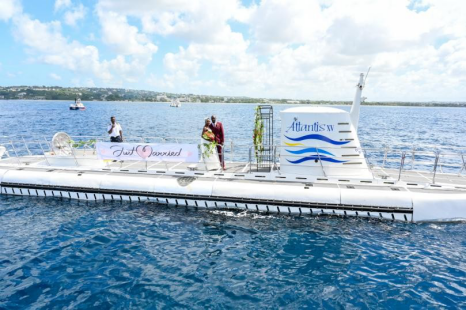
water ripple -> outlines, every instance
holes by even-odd
[[[174,307],[178,308],[269,307],[285,307],[295,309],[306,307],[352,308],[396,308],[422,305],[432,307],[466,307],[466,249],[464,224],[440,225],[437,229],[431,224],[405,224],[358,219],[318,218],[254,215],[242,213],[198,211],[140,203],[87,203],[47,198],[2,197],[0,201],[2,214],[0,218],[0,308],[70,308],[109,307],[126,308]]]

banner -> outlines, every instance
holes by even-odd
[[[108,160],[158,161],[171,162],[199,162],[198,146],[195,144],[181,144],[135,143],[121,143],[99,142],[95,144],[97,153],[99,159]]]

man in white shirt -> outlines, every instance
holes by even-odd
[[[116,122],[116,119],[113,115],[111,118],[111,124],[108,126],[107,130],[110,137],[110,142],[123,142],[123,139],[122,128],[120,124]]]

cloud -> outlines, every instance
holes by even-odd
[[[12,8],[0,11],[0,20],[11,20],[16,39],[24,45],[30,59],[81,73],[80,84],[88,78],[109,85],[122,85],[126,82],[138,82],[182,92],[197,90],[216,94],[319,99],[351,99],[354,84],[359,72],[364,72],[372,65],[366,93],[370,100],[448,100],[465,97],[461,90],[466,87],[466,24],[463,16],[466,9],[466,1],[446,0],[306,0],[269,0],[255,1],[247,5],[238,0],[161,0],[157,1],[135,0],[99,0],[94,8],[74,4],[69,0],[55,1],[55,8],[63,13],[63,24],[75,25],[91,11],[88,18],[97,17],[100,29],[92,29],[93,33],[82,33],[84,38],[97,41],[91,46],[70,38],[58,21],[43,22],[22,13],[20,3],[13,0],[0,0],[4,7]],[[114,56],[103,58],[97,46],[105,44],[104,50]],[[161,43],[166,54],[155,57]],[[148,67],[161,68],[156,72],[146,73]],[[155,44],[152,40],[163,42]]]
[[[440,100],[439,88],[450,89],[442,95],[445,101],[451,98],[463,98],[460,85],[465,86],[466,55],[464,41],[466,34],[466,25],[462,20],[466,5],[453,1],[444,2],[431,0],[421,1],[413,8],[407,0],[382,1],[362,0],[308,1],[264,0],[256,5],[245,7],[237,3],[231,6],[229,13],[210,18],[219,9],[214,6],[204,6],[204,20],[196,16],[196,8],[186,4],[185,9],[151,13],[141,17],[144,30],[151,33],[185,38],[189,43],[187,47],[166,54],[164,58],[165,73],[162,80],[175,90],[190,85],[190,81],[199,80],[199,71],[211,70],[221,80],[223,89],[231,94],[245,94],[253,96],[262,96],[325,99],[351,99],[352,86],[359,72],[365,72],[371,64],[373,69],[369,79],[368,96],[373,100]],[[232,20],[247,24],[249,31],[241,33],[233,31],[229,25]],[[206,32],[205,24],[213,30],[203,36],[197,35],[196,30],[201,29]],[[241,19],[237,17],[239,11],[247,12]],[[439,39],[445,40],[437,47]]]
[[[49,76],[51,78],[58,81],[62,79],[60,75],[59,77],[59,75],[54,73],[50,73]]]
[[[99,18],[102,28],[102,34],[103,42],[114,48],[117,53],[125,55],[142,55],[149,56],[157,51],[157,46],[151,43],[145,34],[141,34],[136,26],[129,25],[127,18],[123,15],[111,11],[104,12],[99,10],[98,13]]]
[[[84,18],[87,11],[87,9],[81,4],[79,4],[79,5],[68,11],[64,13],[64,20],[65,24],[72,26],[76,26],[76,22]]]
[[[135,76],[143,74],[148,61],[143,61],[139,58],[134,58],[127,61],[125,55],[117,55],[114,59],[108,60],[100,60],[99,50],[95,46],[89,45],[84,45],[75,40],[70,41],[62,35],[60,22],[56,21],[45,23],[32,19],[27,14],[22,14],[14,18],[14,34],[16,39],[28,47],[28,51],[36,61],[61,67],[76,72],[88,75],[93,75],[104,82],[113,83],[116,75],[119,80],[134,81]]]
[[[57,11],[64,8],[70,7],[72,5],[71,0],[56,0],[54,6],[55,11]]]
[[[121,73],[125,75],[126,80],[131,81],[137,81],[139,76],[143,75],[146,67],[151,63],[153,54],[157,52],[158,49],[145,34],[140,33],[138,28],[129,24],[126,16],[120,14],[112,11],[108,11],[104,12],[99,9],[97,11],[102,29],[102,38],[103,42],[112,48],[118,55],[110,64],[118,69]],[[131,63],[124,62],[127,56],[131,58]]]
[[[130,2],[122,0],[111,1],[109,0],[100,0],[98,6],[99,10],[105,12],[110,11],[125,15],[133,16],[141,19],[142,25],[142,29],[145,33],[156,34],[166,36],[175,36],[189,41],[204,42],[208,42],[221,41],[230,28],[225,22],[229,20],[245,20],[250,12],[237,0],[226,0],[222,1],[212,0],[200,0],[196,1],[186,0],[180,0],[170,1],[166,0],[158,1],[151,1],[137,0]]]
[[[129,7],[125,1],[110,1],[104,0],[99,2],[98,9],[103,11],[118,15],[109,17],[113,23],[123,16],[129,15],[140,19],[142,24],[141,32],[153,35],[159,35],[169,38],[180,38],[188,43],[187,48],[181,47],[176,51],[166,53],[163,59],[165,72],[157,78],[150,77],[151,85],[162,85],[170,88],[183,87],[197,87],[209,84],[199,80],[198,75],[204,62],[209,66],[208,70],[213,70],[221,75],[230,75],[235,67],[239,70],[234,72],[237,77],[243,71],[234,65],[245,67],[247,63],[258,64],[253,55],[247,55],[249,43],[241,33],[232,31],[229,21],[247,21],[255,7],[246,8],[240,2],[235,0],[219,1],[212,0],[190,1],[167,1],[147,2],[138,0]],[[138,46],[130,40],[120,47],[120,52],[126,52],[123,48],[127,49]],[[107,44],[112,43],[103,23],[103,33]],[[114,24],[109,28],[116,33],[125,33],[124,29],[118,30]],[[134,38],[134,35],[128,34],[126,38]],[[125,19],[118,22],[125,25]]]
[[[6,21],[13,17],[17,13],[21,12],[22,9],[20,4],[18,0],[0,0],[0,20]]]
[[[92,45],[85,45],[76,40],[71,40],[64,36],[60,21],[43,22],[32,18],[27,14],[23,13],[20,6],[17,6],[10,17],[13,21],[13,34],[16,40],[27,47],[26,51],[29,56],[29,61],[33,61],[58,66],[83,75],[95,77],[104,83],[116,85],[121,85],[122,81],[133,82],[137,81],[139,77],[144,75],[145,68],[152,60],[152,55],[157,51],[157,47],[143,34],[139,33],[138,28],[128,24],[126,17],[113,13],[106,15],[98,13],[101,23],[104,42],[114,48],[116,55],[113,59],[102,61],[98,48]],[[79,5],[64,13],[65,23],[72,25],[85,15],[86,7]],[[54,5],[59,9],[71,6],[71,1],[57,1]],[[50,75],[53,79],[58,77]]]
[[[157,1],[135,0],[131,1],[123,0],[99,0],[98,7],[103,10],[111,10],[111,11],[123,13],[134,16],[143,16],[147,14],[151,15],[156,14],[163,12],[169,11],[186,10],[193,10],[196,6],[200,5],[199,1],[185,0],[161,0]]]
[[[249,20],[253,34],[259,42],[275,44],[279,43],[283,44],[302,43],[313,41],[314,37],[321,37],[325,34],[324,31],[328,26],[329,22],[323,15],[318,1],[314,0],[310,0],[301,2],[297,1],[286,1],[271,0],[267,1],[262,1],[253,12]]]

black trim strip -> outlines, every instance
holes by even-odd
[[[276,200],[249,198],[244,198],[224,196],[210,196],[186,194],[179,194],[137,191],[89,188],[56,186],[29,184],[9,183],[0,183],[3,188],[20,188],[40,190],[56,190],[67,191],[70,197],[69,192],[92,193],[112,195],[144,196],[154,198],[165,198],[168,204],[168,199],[178,199],[201,200],[208,201],[213,201],[217,207],[217,202],[251,204],[255,204],[258,210],[257,204],[266,205],[268,210],[268,205],[272,205],[286,207],[301,207],[314,208],[336,210],[358,211],[392,213],[400,213],[413,214],[413,208],[393,207],[383,207],[364,205],[355,205],[329,204],[309,202],[298,202],[282,200]]]

